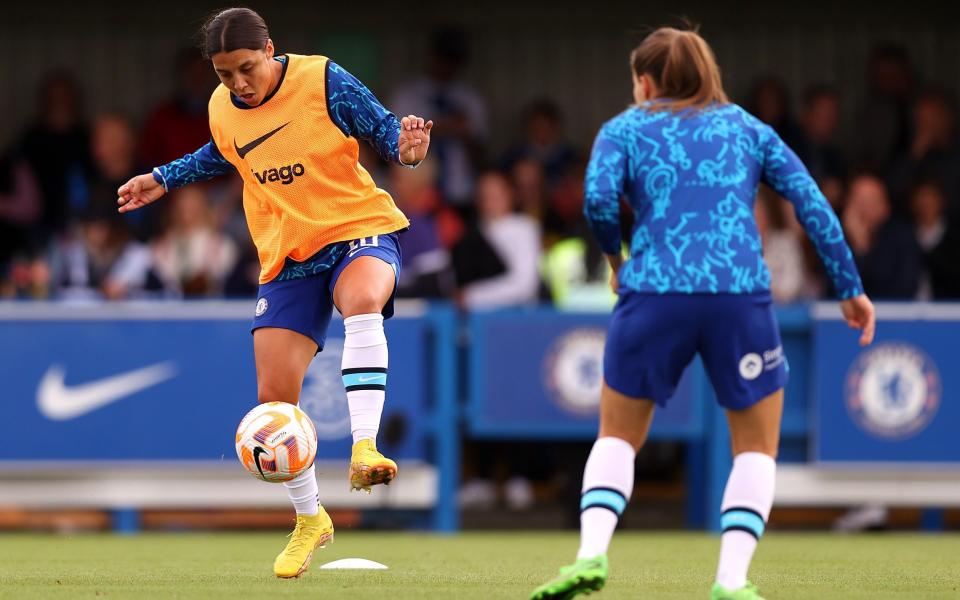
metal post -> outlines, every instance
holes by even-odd
[[[113,531],[118,534],[125,535],[133,535],[141,532],[141,514],[139,509],[133,508],[118,508],[110,511],[111,522]]]
[[[459,514],[457,502],[457,493],[460,480],[460,436],[457,397],[457,320],[455,311],[450,304],[432,304],[428,314],[432,325],[431,337],[432,345],[433,390],[436,404],[433,422],[433,435],[435,440],[436,466],[438,473],[438,500],[432,515],[434,529],[443,532],[453,532],[459,530]]]

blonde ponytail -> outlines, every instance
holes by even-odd
[[[659,98],[672,100],[670,103],[653,103],[652,110],[667,109],[678,111],[689,108],[702,109],[714,103],[730,103],[723,89],[719,68],[712,50],[705,40],[695,31],[665,27],[655,30],[631,53],[631,66],[636,76],[649,75],[656,84]]]

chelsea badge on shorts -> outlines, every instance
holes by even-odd
[[[602,328],[587,328],[575,328],[565,333],[552,343],[546,354],[543,364],[545,385],[549,395],[555,403],[568,412],[578,415],[595,415],[598,410],[603,370],[603,356],[606,333]]]
[[[268,309],[268,302],[266,298],[260,298],[258,299],[255,310],[255,316],[258,317],[262,316]]]
[[[941,378],[935,363],[926,353],[912,344],[898,342],[881,344],[861,354],[848,371],[845,386],[846,405],[853,420],[863,429],[877,437],[892,440],[904,439],[915,435],[929,425],[937,411],[942,393]]]

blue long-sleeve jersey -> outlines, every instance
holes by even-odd
[[[398,139],[401,127],[399,119],[385,108],[365,85],[343,68],[332,61],[328,61],[326,91],[329,116],[345,135],[368,141],[384,160],[399,163]],[[154,178],[169,191],[195,182],[209,179],[233,171],[234,167],[223,156],[212,140],[194,152],[153,170]],[[235,99],[240,108],[248,108]],[[279,61],[286,57],[277,57]]]
[[[603,125],[596,139],[585,179],[585,215],[605,254],[621,253],[620,198],[625,196],[636,216],[629,248],[629,258],[619,274],[620,284],[631,291],[654,293],[751,293],[769,290],[770,274],[763,260],[761,243],[753,208],[759,182],[766,183],[793,204],[798,219],[811,238],[841,299],[862,294],[862,283],[836,215],[800,160],[772,129],[735,104],[717,105],[698,111],[651,110],[650,103],[624,111]]]

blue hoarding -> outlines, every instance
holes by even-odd
[[[602,379],[602,356],[609,314],[558,313],[550,310],[519,310],[475,314],[470,317],[470,351],[468,427],[477,435],[488,437],[546,437],[563,438],[596,436],[598,424],[599,393]],[[667,408],[657,409],[651,436],[690,437],[700,434],[703,427],[703,409],[698,392],[703,380],[698,362],[687,370]]]
[[[0,402],[7,425],[0,460],[11,466],[28,461],[125,461],[235,460],[234,431],[242,416],[257,402],[250,324],[253,303],[213,303],[155,305],[139,310],[134,304],[93,307],[36,306],[5,306],[0,316]],[[401,459],[425,458],[425,415],[430,411],[431,387],[427,320],[395,318],[386,325],[392,350],[388,393],[380,439],[382,448]],[[314,360],[304,383],[300,404],[316,422],[319,440],[318,457],[343,459],[350,454],[349,414],[339,372],[343,330],[336,320],[331,327],[327,349]]]
[[[957,428],[960,423],[960,405],[955,401],[960,385],[960,369],[955,350],[960,336],[960,312],[954,307],[931,305],[890,305],[878,307],[878,333],[873,346],[859,348],[856,336],[839,317],[839,310],[833,305],[824,305],[817,308],[814,330],[814,349],[816,380],[816,423],[813,448],[814,459],[824,462],[926,463],[960,462],[960,446],[957,442]]]

